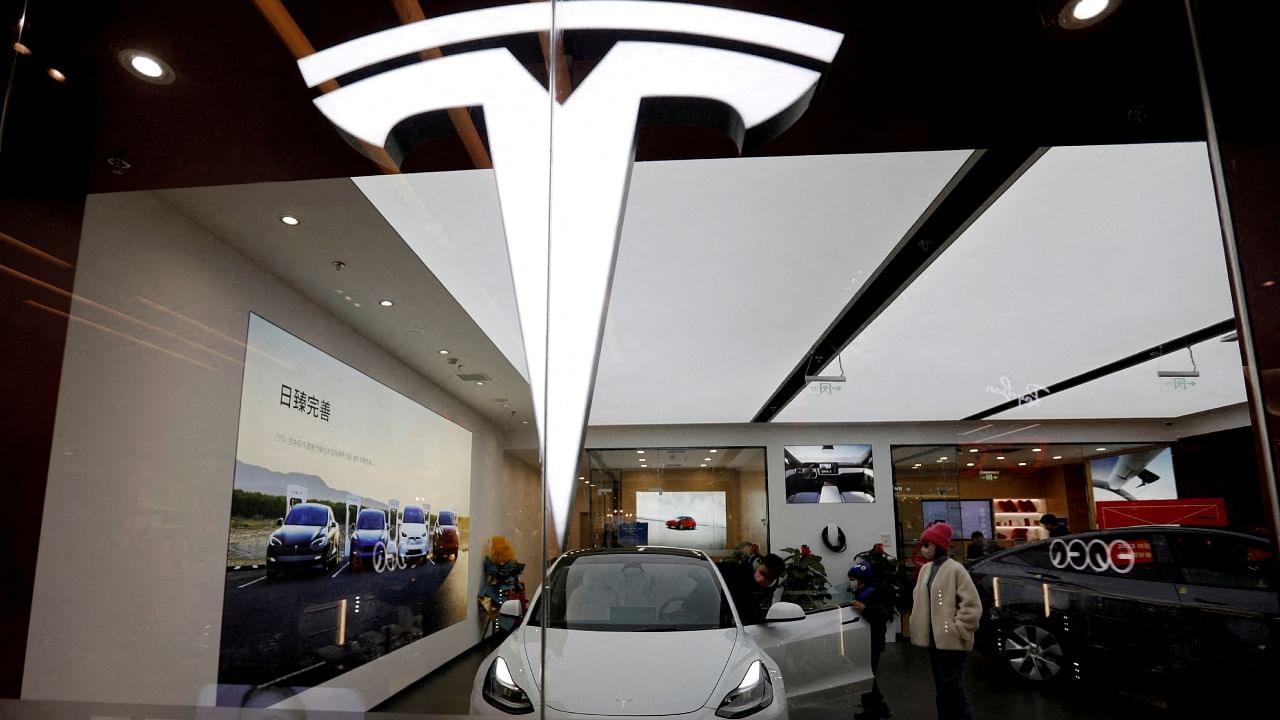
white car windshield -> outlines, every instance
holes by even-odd
[[[575,630],[652,632],[704,630],[735,627],[735,623],[727,600],[707,560],[684,556],[633,552],[564,558],[551,575],[549,590],[541,596],[548,604],[550,627]],[[542,599],[530,615],[530,625],[540,625]]]

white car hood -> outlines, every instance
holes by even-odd
[[[543,694],[548,707],[562,712],[612,716],[669,715],[693,712],[707,704],[721,677],[738,638],[738,629],[728,629],[682,632],[606,632],[554,629],[548,631],[546,687]],[[536,628],[528,628],[524,635],[526,660],[534,676],[538,676],[541,658],[540,635]]]
[[[401,531],[403,535],[410,537],[423,537],[426,533],[426,526],[422,523],[401,523]]]

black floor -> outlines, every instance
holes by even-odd
[[[973,652],[966,668],[966,691],[974,719],[1013,720],[1174,720],[1181,714],[1177,705],[1154,693],[1133,691],[1122,687],[1102,687],[1061,684],[1046,686],[1018,680],[994,659]],[[440,715],[467,715],[473,678],[481,662],[497,645],[488,640],[372,710],[388,720],[401,716]],[[925,651],[903,642],[889,644],[881,660],[880,685],[896,720],[931,720],[937,717],[929,659]],[[828,717],[850,720],[857,707],[833,708],[818,715],[823,720]],[[1233,688],[1204,688],[1220,697],[1232,695]]]

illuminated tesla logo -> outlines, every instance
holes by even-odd
[[[1066,540],[1055,538],[1050,545],[1050,561],[1055,568],[1082,571],[1091,570],[1097,572],[1112,571],[1121,574],[1128,574],[1140,560],[1139,547],[1124,540],[1118,539],[1109,542],[1095,538],[1087,541],[1077,538]],[[1150,552],[1148,548],[1143,557],[1150,558]]]
[[[580,0],[554,3],[547,2],[508,5],[429,19],[366,36],[305,57],[298,64],[310,88],[422,51],[529,33],[607,30],[621,37],[563,103],[554,102],[547,89],[505,48],[477,49],[396,67],[349,83],[314,100],[317,107],[339,129],[399,160],[425,135],[424,114],[460,107],[481,107],[493,163],[545,472],[555,522],[563,542],[594,381],[631,167],[637,121],[652,113],[720,127],[737,143],[767,140],[786,129],[804,112],[820,77],[840,46],[842,34],[783,19],[707,6],[637,0]]]

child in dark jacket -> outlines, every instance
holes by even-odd
[[[895,612],[895,599],[892,589],[876,579],[871,566],[866,560],[860,560],[847,571],[853,598],[852,605],[871,626],[871,665],[873,672],[878,675],[879,658],[885,647],[887,627]],[[891,718],[892,714],[879,689],[878,678],[873,681],[872,689],[861,697],[862,711],[854,715],[856,720],[875,720],[879,718]]]

